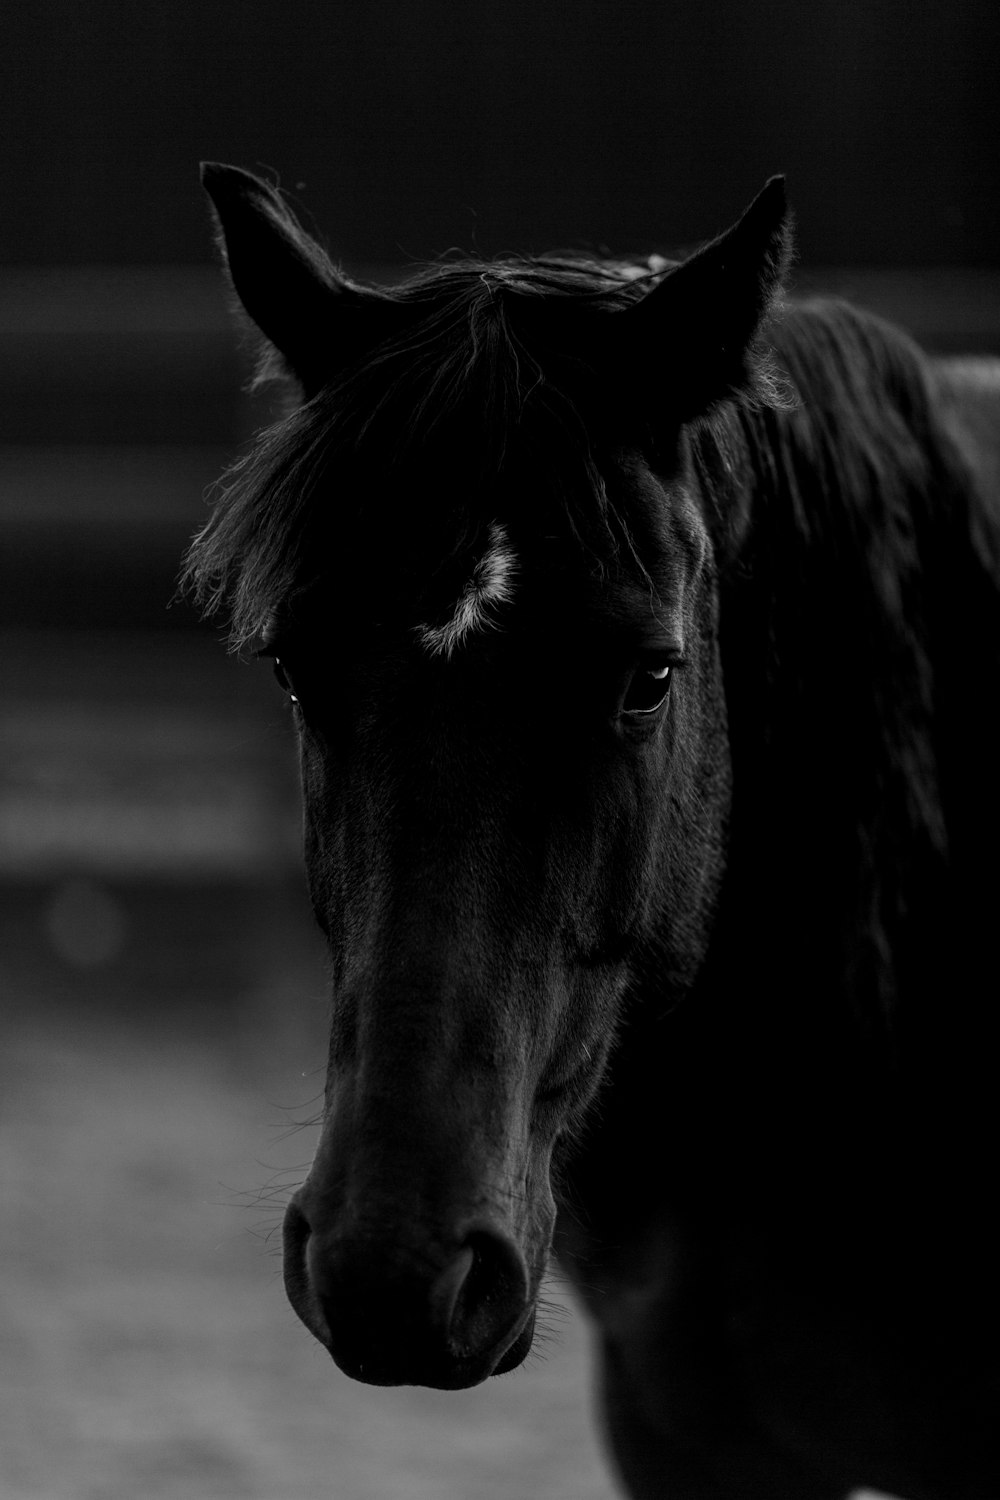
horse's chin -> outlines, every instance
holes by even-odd
[[[408,1370],[396,1350],[385,1360],[373,1351],[360,1358],[346,1357],[342,1351],[332,1349],[322,1337],[312,1329],[328,1349],[335,1364],[348,1377],[365,1384],[380,1386],[418,1385],[441,1390],[463,1390],[482,1384],[490,1377],[507,1373],[521,1365],[530,1351],[534,1338],[535,1310],[530,1309],[523,1325],[511,1342],[478,1356],[444,1356],[431,1363],[423,1359]]]

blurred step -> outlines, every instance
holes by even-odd
[[[791,289],[794,295],[838,295],[904,328],[931,354],[1000,354],[1000,271],[993,267],[960,266],[875,268],[860,266],[793,268]]]
[[[18,631],[0,634],[2,713],[0,731],[0,878],[17,880],[80,876],[255,882],[283,878],[300,867],[300,821],[293,738],[283,704],[266,668],[236,663],[210,637],[115,633],[62,636],[59,632]]]
[[[215,268],[95,267],[69,268],[4,268],[0,272],[0,441],[19,444],[48,442],[89,444],[144,443],[211,444],[244,437],[251,419],[241,390],[250,368],[250,356],[240,353],[238,328],[230,315],[222,276]]]
[[[295,868],[299,860],[298,818],[276,791],[259,748],[227,723],[168,705],[159,708],[96,704],[41,707],[30,703],[6,704],[3,730],[4,774],[0,789],[0,875],[21,877],[80,872],[146,877],[176,875],[188,881],[223,875],[234,880],[260,880]]]
[[[206,496],[232,455],[221,447],[59,446],[46,447],[0,446],[0,625],[57,626],[159,625],[171,629],[194,618],[188,606],[180,605],[168,616],[184,551],[210,512]]]

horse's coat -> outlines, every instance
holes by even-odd
[[[982,366],[932,365],[900,331],[838,302],[780,303],[789,242],[781,183],[773,180],[733,229],[683,262],[640,267],[566,259],[444,265],[390,292],[357,287],[337,272],[271,188],[232,167],[206,170],[237,294],[302,398],[233,473],[189,563],[205,604],[229,606],[235,639],[278,657],[300,735],[309,888],[331,952],[334,998],[326,1116],[315,1163],[286,1215],[286,1283],[295,1309],[344,1370],[365,1381],[463,1387],[520,1364],[530,1345],[538,1289],[552,1246],[599,1329],[605,1422],[623,1481],[638,1500],[837,1500],[863,1484],[922,1500],[996,1500],[998,1367],[995,952],[1000,789],[995,694],[1000,671],[997,382]]]

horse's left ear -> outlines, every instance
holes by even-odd
[[[385,307],[377,293],[354,285],[337,270],[318,243],[305,232],[279,193],[264,181],[238,167],[203,162],[200,179],[213,204],[230,279],[244,310],[309,397],[365,346],[378,341],[379,314]]]
[[[779,293],[791,255],[791,227],[782,175],[770,179],[739,220],[728,230],[675,267],[640,301],[610,319],[612,364],[636,372],[648,394],[660,401],[667,396],[680,422],[692,419],[723,398],[755,388],[753,345],[756,332]]]

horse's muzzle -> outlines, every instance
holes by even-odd
[[[444,1389],[464,1389],[519,1365],[531,1347],[535,1312],[525,1260],[514,1241],[496,1226],[478,1220],[447,1241],[402,1247],[386,1239],[315,1229],[300,1203],[294,1201],[287,1210],[284,1229],[285,1285],[294,1310],[318,1340],[327,1347],[339,1368],[352,1378],[375,1385],[419,1384]]]

